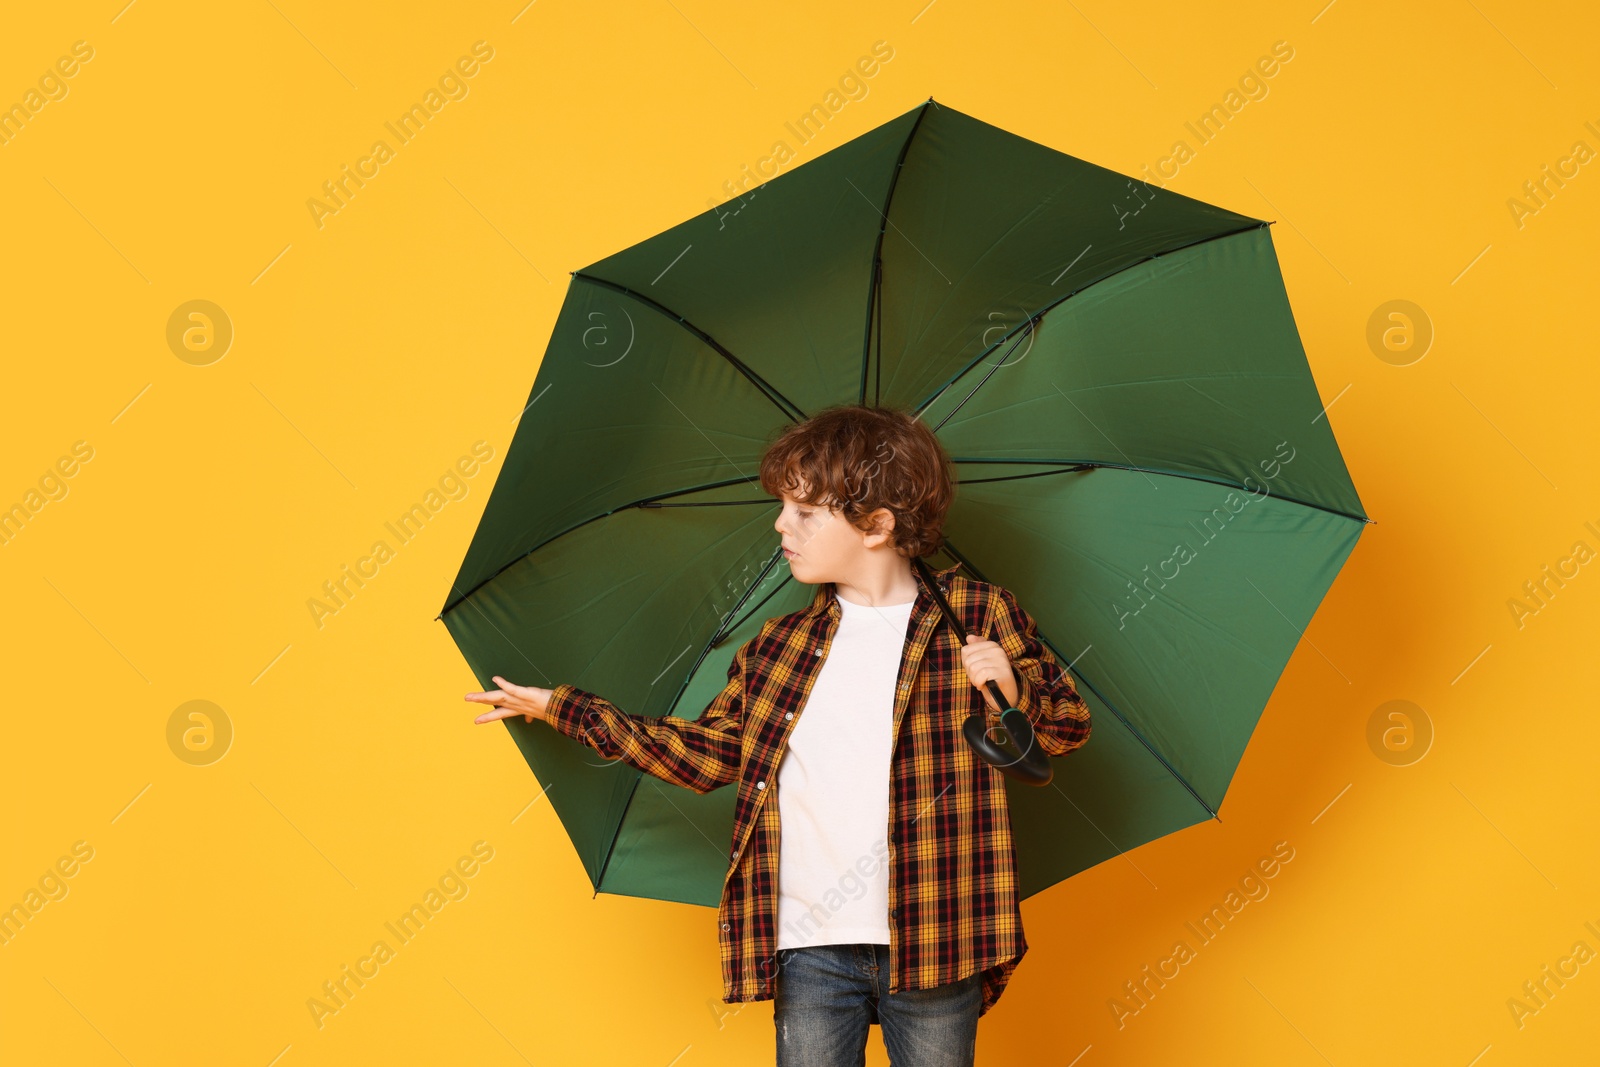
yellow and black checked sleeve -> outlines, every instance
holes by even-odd
[[[1018,687],[1017,710],[1024,712],[1032,725],[1039,745],[1050,756],[1060,756],[1086,744],[1091,732],[1090,708],[1078,692],[1071,677],[1037,636],[1036,622],[1021,606],[1009,590],[995,586],[1002,602],[994,614],[996,632],[990,638],[1000,644],[1011,660]]]
[[[740,768],[744,703],[750,653],[760,635],[740,646],[728,668],[727,683],[697,719],[691,720],[674,716],[648,717],[630,714],[600,696],[562,682],[552,690],[545,718],[557,731],[588,746],[607,759],[619,760],[652,776],[703,794],[737,780]]]

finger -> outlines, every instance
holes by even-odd
[[[523,686],[508,682],[507,680],[499,676],[492,676],[492,679],[504,690],[509,693],[520,695],[526,695],[528,687]]]
[[[482,724],[503,719],[513,715],[519,715],[523,713],[511,708],[495,708],[485,712],[474,719],[474,724]]]
[[[498,689],[483,692],[466,694],[465,699],[469,701],[492,704],[501,702],[507,698],[507,694]]]
[[[987,680],[996,677],[991,665],[983,663],[974,663],[968,667],[968,676],[974,687],[978,689],[988,707],[992,710],[997,712],[1001,710],[987,687]]]
[[[997,677],[999,664],[992,656],[985,654],[974,654],[963,663],[969,677],[978,678]]]

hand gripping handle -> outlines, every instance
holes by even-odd
[[[1014,755],[991,739],[982,714],[976,713],[969,716],[963,724],[963,733],[968,743],[983,760],[1012,778],[1029,785],[1042,786],[1051,782],[1053,771],[1048,754],[1036,745],[1032,725],[1025,714],[1010,705],[996,681],[989,679],[984,686],[1001,709],[1001,724],[1004,734],[1018,752]],[[966,646],[967,632],[946,601],[926,563],[918,556],[913,563],[957,640],[959,648]]]

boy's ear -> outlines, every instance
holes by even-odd
[[[895,519],[893,513],[889,509],[880,507],[870,514],[871,524],[868,536],[881,534],[887,536],[891,536],[895,525]]]

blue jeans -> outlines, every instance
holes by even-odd
[[[890,965],[888,944],[838,944],[780,950],[774,994],[774,1019],[777,1043],[776,1067],[863,1067],[869,1027],[878,1022],[891,1067],[972,1067],[982,998],[981,974],[929,989],[887,993]]]

